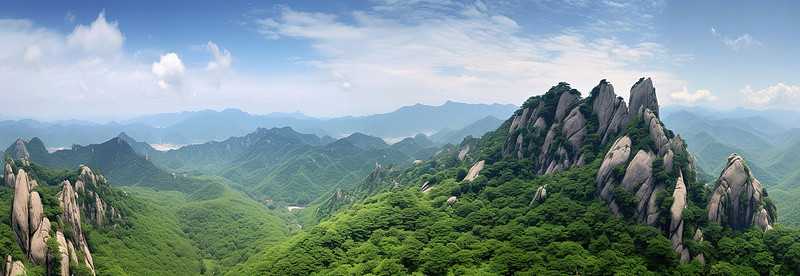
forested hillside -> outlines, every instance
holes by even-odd
[[[630,108],[613,94],[613,88],[603,80],[586,99],[563,82],[543,95],[531,98],[496,130],[477,140],[467,139],[455,149],[406,169],[378,168],[356,188],[350,191],[338,190],[316,211],[319,217],[333,217],[277,247],[257,255],[234,269],[233,273],[251,275],[396,275],[421,273],[426,275],[527,274],[613,275],[622,272],[634,275],[788,275],[800,270],[800,230],[783,227],[775,221],[775,206],[740,155],[730,155],[718,179],[708,184],[695,178],[696,168],[684,141],[660,124],[654,87],[648,78],[632,86]]]
[[[255,253],[276,246],[300,229],[288,211],[259,203],[232,188],[229,179],[202,175],[177,175],[169,173],[155,166],[144,156],[138,155],[123,139],[115,138],[100,145],[77,146],[72,149],[27,156],[8,163],[30,165],[20,166],[36,179],[46,191],[60,191],[64,180],[71,180],[74,185],[74,169],[51,169],[38,165],[37,161],[53,165],[77,168],[82,164],[96,164],[108,171],[107,197],[101,198],[119,211],[120,217],[102,226],[85,221],[83,229],[94,260],[94,267],[99,275],[195,275],[200,274],[217,275],[225,272],[236,264],[243,262]],[[3,202],[7,204],[13,194],[13,190],[4,193]],[[42,142],[35,138],[28,142],[21,143],[29,147]],[[29,149],[22,147],[27,152],[36,152],[35,148]],[[4,205],[7,211],[11,205]]]
[[[261,202],[277,202],[294,205],[306,205],[319,200],[323,194],[331,192],[336,188],[351,189],[377,165],[395,164],[401,166],[409,166],[414,160],[430,158],[437,150],[434,146],[423,134],[394,144],[390,146],[378,137],[357,133],[335,141],[329,137],[320,138],[312,134],[301,134],[288,127],[267,129],[261,128],[243,137],[232,137],[219,143],[215,141],[162,152],[153,150],[143,145],[139,149],[140,154],[145,155],[156,163],[178,173],[196,174],[201,173],[218,175],[230,180],[234,188]],[[130,144],[141,145],[130,137],[124,136]]]

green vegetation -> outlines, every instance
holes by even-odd
[[[62,181],[68,180],[72,183],[79,179],[78,164],[94,160],[115,160],[111,170],[117,178],[137,174],[136,181],[123,182],[131,185],[120,189],[107,185],[115,182],[110,178],[108,184],[99,177],[98,186],[88,185],[86,192],[78,190],[84,230],[98,275],[175,275],[220,274],[245,261],[257,252],[261,252],[282,242],[297,230],[296,219],[284,209],[270,208],[229,187],[234,185],[224,178],[204,176],[172,176],[133,151],[126,143],[113,140],[102,145],[92,145],[71,150],[63,150],[43,157],[47,160],[66,160],[62,166],[73,165],[72,169],[52,170],[39,165],[33,160],[24,168],[40,185],[35,188],[42,196],[45,215],[58,224],[61,211],[56,194],[61,191]],[[3,186],[0,192],[4,217],[0,217],[0,231],[10,233],[0,240],[0,253],[11,254],[14,259],[27,260],[11,236],[10,214],[14,190]],[[94,197],[88,195],[89,190],[121,214],[121,219],[109,217],[101,227],[89,218],[88,214],[95,212]],[[87,272],[81,252],[76,252],[80,261],[70,263],[71,271],[77,275]],[[61,225],[66,238],[72,238],[75,234],[73,228]],[[33,267],[30,273],[46,273],[47,269]],[[95,149],[91,155],[85,155],[85,148]],[[16,170],[21,162],[15,162],[12,167]]]

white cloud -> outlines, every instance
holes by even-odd
[[[765,45],[759,41],[754,39],[749,33],[745,33],[734,40],[730,39],[725,35],[718,33],[716,29],[712,27],[710,30],[713,35],[721,40],[725,44],[735,50],[742,48],[759,47],[764,47]]]
[[[800,86],[791,86],[780,83],[779,84],[762,89],[758,91],[754,91],[749,84],[744,88],[739,93],[745,95],[749,101],[755,104],[764,106],[787,107],[795,108],[800,102]]]
[[[222,82],[222,78],[229,74],[231,70],[231,56],[230,52],[226,49],[220,50],[218,46],[214,42],[209,41],[206,45],[206,51],[212,54],[214,58],[212,61],[208,62],[205,68],[206,71],[209,75],[209,80],[213,82],[214,87],[219,88]]]
[[[694,93],[690,93],[686,87],[683,87],[682,91],[672,93],[670,96],[673,99],[680,102],[691,103],[709,101],[715,101],[718,97],[715,95],[711,95],[710,90],[698,90]]]
[[[105,16],[105,11],[101,11],[98,15],[97,19],[88,26],[82,25],[76,26],[74,30],[67,38],[67,45],[76,48],[81,49],[84,53],[98,55],[116,55],[121,54],[123,44],[125,40],[124,36],[118,28],[118,21],[107,22]]]
[[[162,55],[159,62],[154,62],[152,66],[152,72],[158,80],[158,84],[162,89],[173,88],[179,89],[182,87],[185,68],[185,66],[176,53],[166,53],[168,54]]]
[[[280,16],[258,20],[259,32],[272,39],[284,37],[308,41],[320,56],[312,61],[304,57],[301,62],[327,72],[337,72],[349,77],[348,83],[359,83],[349,91],[353,101],[411,104],[418,102],[436,103],[447,92],[450,99],[469,102],[493,102],[502,99],[516,104],[531,95],[540,93],[561,81],[567,81],[586,93],[603,78],[620,83],[617,94],[627,96],[625,88],[643,76],[652,76],[661,91],[675,91],[686,85],[669,72],[651,69],[680,63],[692,57],[684,55],[673,55],[663,44],[652,42],[626,43],[614,37],[595,37],[591,34],[568,29],[558,33],[534,36],[521,33],[519,25],[513,20],[480,5],[446,4],[445,8],[428,2],[413,9],[388,5],[366,12],[356,11],[346,15],[353,17],[346,19],[334,14],[305,12],[284,8]],[[502,90],[502,94],[487,92]],[[453,12],[439,12],[450,8]]]

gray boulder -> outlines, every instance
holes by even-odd
[[[4,177],[5,185],[8,187],[12,187],[13,189],[15,182],[15,176],[10,165],[11,164],[6,164],[5,167],[4,173]]]
[[[458,203],[458,201],[457,197],[453,196],[449,198],[448,197],[447,203],[446,201],[447,206],[453,206],[457,201]]]
[[[647,79],[642,78],[631,88],[629,100],[630,100],[629,111],[629,120],[647,109],[651,109],[658,118],[659,112],[659,107],[655,90],[651,78],[645,78]]]
[[[15,190],[12,208],[12,214],[11,218],[12,222],[12,228],[15,239],[25,253],[27,253],[29,249],[29,239],[30,235],[29,220],[29,201],[30,195],[29,190],[28,177],[23,169],[19,169],[16,179],[15,186]]]
[[[47,249],[46,242],[49,237],[50,222],[48,218],[45,217],[39,224],[40,224],[39,228],[35,232],[32,237],[30,243],[30,253],[29,251],[30,258],[35,264],[40,265],[46,264],[47,260]]]
[[[59,250],[61,257],[61,275],[69,275],[69,263],[70,259],[69,254],[69,248],[65,237],[61,231],[56,231],[56,239],[59,245]]]
[[[11,257],[9,254],[6,266],[6,275],[9,276],[26,275],[24,264],[20,261],[19,260],[15,261],[12,261]]]
[[[38,228],[39,230],[39,225],[42,221],[43,215],[43,208],[40,196],[38,192],[34,191],[30,193],[29,200],[29,225],[30,233],[34,233]]]
[[[687,188],[683,180],[683,176],[680,172],[673,194],[674,201],[670,209],[671,213],[670,228],[668,229],[668,233],[671,243],[673,249],[677,254],[681,255],[681,261],[687,264],[690,259],[688,252],[684,247],[683,240],[684,222],[681,216],[683,210],[687,208]]]

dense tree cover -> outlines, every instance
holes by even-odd
[[[225,178],[201,176],[173,177],[154,166],[158,174],[139,177],[147,180],[147,184],[136,187],[125,187],[126,192],[101,180],[96,186],[86,185],[89,189],[122,215],[122,219],[109,218],[102,228],[87,219],[85,213],[83,227],[98,275],[193,275],[202,274],[217,275],[246,260],[252,255],[282,242],[299,227],[286,225],[295,218],[284,209],[271,209],[230,188]],[[30,176],[38,181],[39,186],[33,189],[41,193],[45,216],[56,222],[61,211],[57,197],[65,180],[75,183],[80,177],[77,169],[51,170],[31,161],[29,166],[23,167]],[[11,254],[15,259],[26,260],[11,234],[10,221],[11,206],[14,192],[13,188],[1,187],[0,196],[4,216],[0,218],[0,231],[9,233],[0,240],[0,253]],[[77,191],[81,200],[91,200],[83,204],[84,213],[94,211],[94,198]],[[134,171],[142,166],[114,168],[118,171]],[[84,266],[71,263],[72,271],[86,271]],[[33,268],[30,273],[45,273],[47,269]],[[68,227],[64,229],[65,236],[72,237],[72,229]],[[14,170],[18,169],[20,162],[11,163]],[[136,163],[120,161],[130,165]]]
[[[532,158],[502,157],[501,150],[508,135],[509,119],[496,131],[488,133],[481,139],[468,138],[455,149],[473,146],[470,156],[489,162],[474,181],[460,181],[472,162],[456,159],[456,150],[395,174],[386,181],[371,182],[384,185],[380,192],[336,213],[332,218],[293,238],[288,242],[252,258],[230,273],[252,275],[472,275],[476,274],[527,275],[782,275],[796,273],[795,244],[800,244],[800,231],[775,224],[775,229],[766,232],[754,227],[743,232],[708,223],[705,205],[713,187],[694,181],[695,172],[689,167],[690,155],[677,152],[673,161],[674,171],[663,173],[664,159],[658,158],[653,162],[655,179],[671,184],[657,196],[662,217],[670,217],[671,195],[679,175],[683,174],[689,192],[687,206],[682,215],[685,222],[683,242],[693,257],[703,253],[706,264],[694,259],[688,264],[681,263],[663,232],[669,220],[663,218],[657,228],[635,223],[633,213],[637,202],[632,193],[622,188],[612,191],[624,215],[618,218],[611,212],[607,202],[596,199],[596,174],[602,159],[596,158],[585,166],[560,174],[536,176]],[[654,151],[655,145],[641,116],[636,116],[621,132],[632,137],[632,153],[640,149]],[[581,150],[603,157],[610,145],[593,141]],[[542,201],[531,202],[536,189],[546,186],[548,197]],[[705,241],[697,243],[692,237],[698,228],[705,233]],[[525,105],[537,105],[546,98],[532,97]],[[625,166],[611,170],[620,179],[625,172]],[[460,200],[451,207],[445,203],[452,195]],[[427,194],[420,192],[422,184],[435,187]],[[586,110],[590,123],[595,115]]]
[[[703,252],[710,263],[704,265],[695,260],[688,264],[681,264],[667,239],[655,228],[636,224],[629,218],[615,218],[606,202],[594,200],[595,176],[600,160],[579,169],[574,169],[561,175],[526,177],[525,166],[514,160],[505,160],[487,167],[484,174],[473,181],[458,182],[450,178],[441,180],[431,194],[422,194],[415,185],[394,189],[369,198],[267,253],[252,259],[238,273],[265,275],[390,275],[422,273],[427,275],[520,274],[546,274],[610,275],[619,273],[664,275],[668,274],[691,275],[739,275],[747,272],[789,274],[797,263],[794,249],[800,241],[800,231],[779,226],[765,233],[755,227],[744,233],[714,225],[705,225],[707,243],[687,242],[693,254]],[[529,204],[537,187],[547,185],[548,196],[545,202]],[[449,208],[444,202],[450,196],[458,196],[459,202]]]

